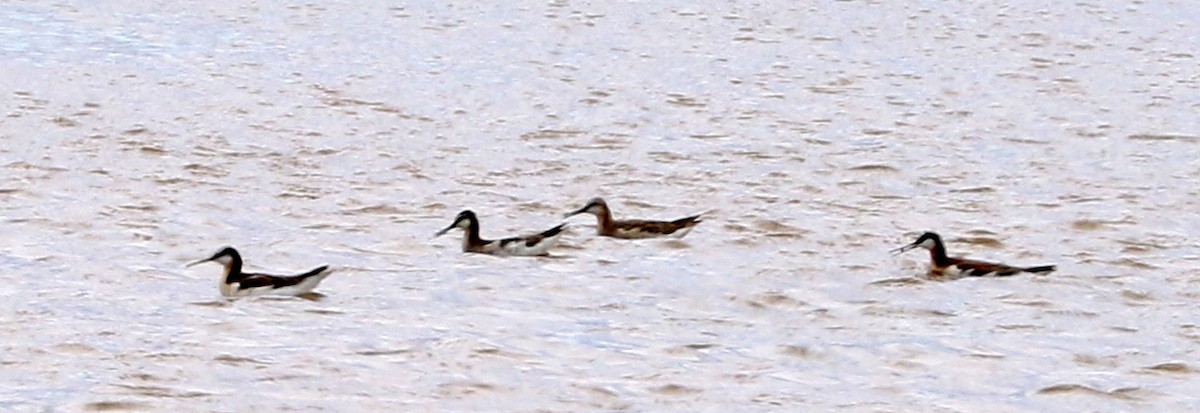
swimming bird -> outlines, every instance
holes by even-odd
[[[520,237],[514,237],[497,240],[485,240],[480,237],[480,225],[475,214],[469,210],[464,210],[457,215],[453,223],[444,229],[436,233],[435,237],[440,236],[453,229],[460,228],[464,230],[464,235],[462,247],[463,251],[501,256],[543,256],[548,255],[547,250],[557,243],[566,224],[561,224],[538,234]]]
[[[1016,267],[1003,264],[984,262],[958,258],[948,257],[943,243],[939,235],[932,232],[926,232],[911,244],[899,248],[891,251],[896,254],[920,247],[930,250],[931,256],[931,265],[929,271],[930,278],[958,278],[970,276],[1010,276],[1022,273],[1047,273],[1055,270],[1057,266],[1051,265],[1028,267]]]
[[[322,280],[333,272],[328,270],[329,266],[322,266],[305,273],[293,276],[281,276],[241,272],[243,262],[238,252],[233,247],[225,247],[210,257],[188,264],[187,267],[211,261],[225,265],[224,273],[219,285],[221,294],[227,297],[238,297],[268,295],[298,296],[310,293]]]
[[[671,221],[625,220],[617,220],[613,219],[611,212],[605,201],[598,197],[590,200],[579,210],[565,214],[564,218],[584,213],[594,214],[597,218],[597,235],[626,239],[640,239],[664,237],[682,238],[696,225],[701,222],[700,215],[691,216]]]

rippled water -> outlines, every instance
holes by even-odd
[[[992,3],[952,2],[521,2],[506,5],[237,2],[189,5],[67,1],[0,4],[0,216],[7,227],[0,272],[0,411],[825,411],[1196,411],[1200,296],[1197,145],[1200,141],[1197,9],[1189,2]],[[673,218],[704,212],[708,219],[682,241],[628,242],[594,237],[592,220],[577,216],[553,258],[507,259],[460,254],[458,237],[430,238],[462,209],[474,209],[490,238],[545,230],[592,196],[606,196],[618,217]],[[217,265],[182,268],[225,245],[239,246],[251,270],[296,272],[327,263],[341,268],[320,287],[323,299],[220,299]],[[1059,264],[1053,275],[935,282],[922,280],[924,253],[887,254],[925,230],[941,231],[953,253],[1017,264]]]

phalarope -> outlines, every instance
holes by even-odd
[[[225,247],[209,258],[190,263],[187,267],[210,261],[218,262],[224,266],[224,274],[219,285],[221,294],[227,297],[239,297],[265,295],[276,295],[297,296],[310,293],[322,280],[334,271],[328,271],[329,266],[322,266],[303,274],[292,276],[281,276],[241,272],[243,262],[238,252],[233,247]]]
[[[436,233],[435,237],[440,236],[453,229],[460,228],[464,230],[464,235],[462,247],[463,251],[501,256],[541,256],[548,255],[547,250],[557,243],[566,224],[561,224],[538,234],[520,237],[514,237],[497,240],[485,240],[480,237],[480,226],[476,216],[471,210],[464,210],[458,214],[453,223],[444,229]]]
[[[696,225],[701,222],[700,215],[691,216],[671,221],[625,220],[614,220],[610,210],[604,200],[598,197],[591,199],[588,203],[578,210],[565,214],[564,219],[583,213],[594,214],[597,218],[597,235],[626,239],[640,239],[664,237],[682,238]]]
[[[1047,273],[1055,270],[1057,266],[1053,265],[1026,267],[1016,267],[1002,264],[977,261],[960,258],[948,257],[943,242],[938,234],[931,232],[926,232],[911,244],[895,249],[893,253],[898,254],[918,247],[928,249],[931,254],[931,264],[929,270],[929,278],[951,278],[987,276],[1009,276],[1021,273]]]

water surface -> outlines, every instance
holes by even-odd
[[[8,229],[0,253],[0,332],[7,338],[0,350],[0,411],[796,411],[969,411],[1196,410],[1198,310],[1196,146],[1200,138],[1196,11],[1189,2],[1041,4],[1036,2],[760,4],[717,2],[520,2],[499,6],[459,4],[362,4],[356,2],[150,5],[114,0],[7,3],[0,10],[0,216]],[[461,209],[474,209],[491,238],[546,230],[592,196],[604,196],[619,217],[674,218],[705,212],[707,221],[681,241],[628,242],[595,237],[589,217],[571,218],[569,234],[551,259],[507,259],[461,254],[457,237],[430,238]],[[325,298],[222,300],[215,287],[219,266],[182,267],[226,245],[239,247],[252,270],[287,272],[328,264],[340,269],[319,288]],[[937,282],[921,280],[927,256],[886,254],[927,229],[942,232],[952,253],[1016,264],[1058,264],[1053,275]]]

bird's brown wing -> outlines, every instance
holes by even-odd
[[[621,232],[628,234],[643,234],[647,236],[669,235],[679,230],[699,223],[698,216],[692,216],[668,222],[664,221],[631,220],[623,221],[614,222],[615,227]]]
[[[961,260],[956,264],[965,276],[1009,276],[1017,274],[1023,271],[1021,268],[996,263],[992,263],[979,261]]]
[[[239,283],[239,290],[256,288],[261,287],[268,287],[279,288],[298,284],[308,278],[324,272],[329,266],[321,266],[306,273],[294,276],[278,276],[263,274],[244,273],[242,278],[231,281]]]

